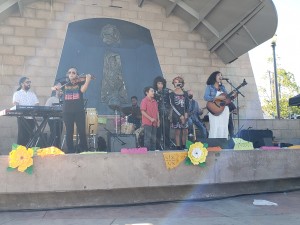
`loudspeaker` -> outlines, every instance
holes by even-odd
[[[134,134],[120,134],[108,133],[107,139],[108,141],[108,152],[121,152],[119,151],[123,148],[135,148],[137,147],[136,140],[136,135]]]
[[[202,143],[207,143],[208,145],[208,147],[215,147],[219,146],[223,149],[227,149],[229,148],[228,145],[228,140],[225,138],[200,138],[196,140]]]
[[[259,147],[268,145],[270,144],[270,138],[272,141],[273,137],[273,133],[272,131],[267,129],[268,130],[241,130],[238,136],[243,139],[249,141],[253,143],[253,147],[255,148],[259,148]],[[269,143],[267,143],[268,141]]]

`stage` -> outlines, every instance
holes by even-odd
[[[34,170],[32,175],[16,171],[10,172],[6,171],[8,164],[8,156],[0,156],[0,175],[1,179],[0,194],[0,210],[44,209],[108,205],[138,204],[143,203],[182,200],[208,199],[256,193],[282,191],[300,188],[300,150],[288,149],[283,149],[274,151],[254,150],[245,150],[241,151],[225,150],[218,152],[209,152],[205,167],[186,165],[182,162],[177,168],[167,170],[162,152],[150,152],[142,154],[100,153],[80,155],[74,154],[43,157],[34,156]]]

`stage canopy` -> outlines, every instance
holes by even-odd
[[[207,46],[210,52],[217,54],[225,64],[232,62],[245,53],[271,38],[274,36],[278,23],[278,19],[276,10],[272,0],[136,0],[139,7],[145,6],[151,2],[165,7],[166,18],[172,15],[182,18],[186,23],[189,28],[190,32],[199,32],[207,41]],[[22,17],[24,5],[34,2],[36,0],[0,0],[0,20],[14,12],[18,11]],[[117,1],[111,1],[107,6],[122,8]],[[42,0],[50,3],[48,4],[53,4],[53,0]],[[93,1],[92,5],[97,5],[97,1]],[[99,6],[101,1],[99,0]]]

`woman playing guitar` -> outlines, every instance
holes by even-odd
[[[209,138],[224,138],[228,139],[228,131],[229,113],[229,109],[227,105],[227,101],[230,102],[230,99],[228,99],[227,92],[225,88],[222,83],[222,74],[218,71],[214,71],[209,77],[206,83],[207,84],[204,96],[204,100],[207,101],[207,108],[209,111],[209,119],[210,125]],[[213,109],[220,110],[219,112],[215,113],[214,114]]]

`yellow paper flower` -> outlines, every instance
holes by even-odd
[[[42,157],[50,155],[61,155],[66,154],[61,150],[56,147],[52,146],[50,147],[37,150],[37,155]]]
[[[189,147],[188,156],[193,164],[195,165],[199,165],[199,163],[203,163],[207,160],[206,159],[208,152],[207,150],[201,142],[197,142],[193,144]]]
[[[16,149],[12,150],[9,155],[9,167],[14,168],[18,168],[18,171],[23,172],[29,167],[33,165],[33,158],[32,160],[33,154],[33,149],[29,148],[30,149],[26,149],[26,147],[19,145]]]

